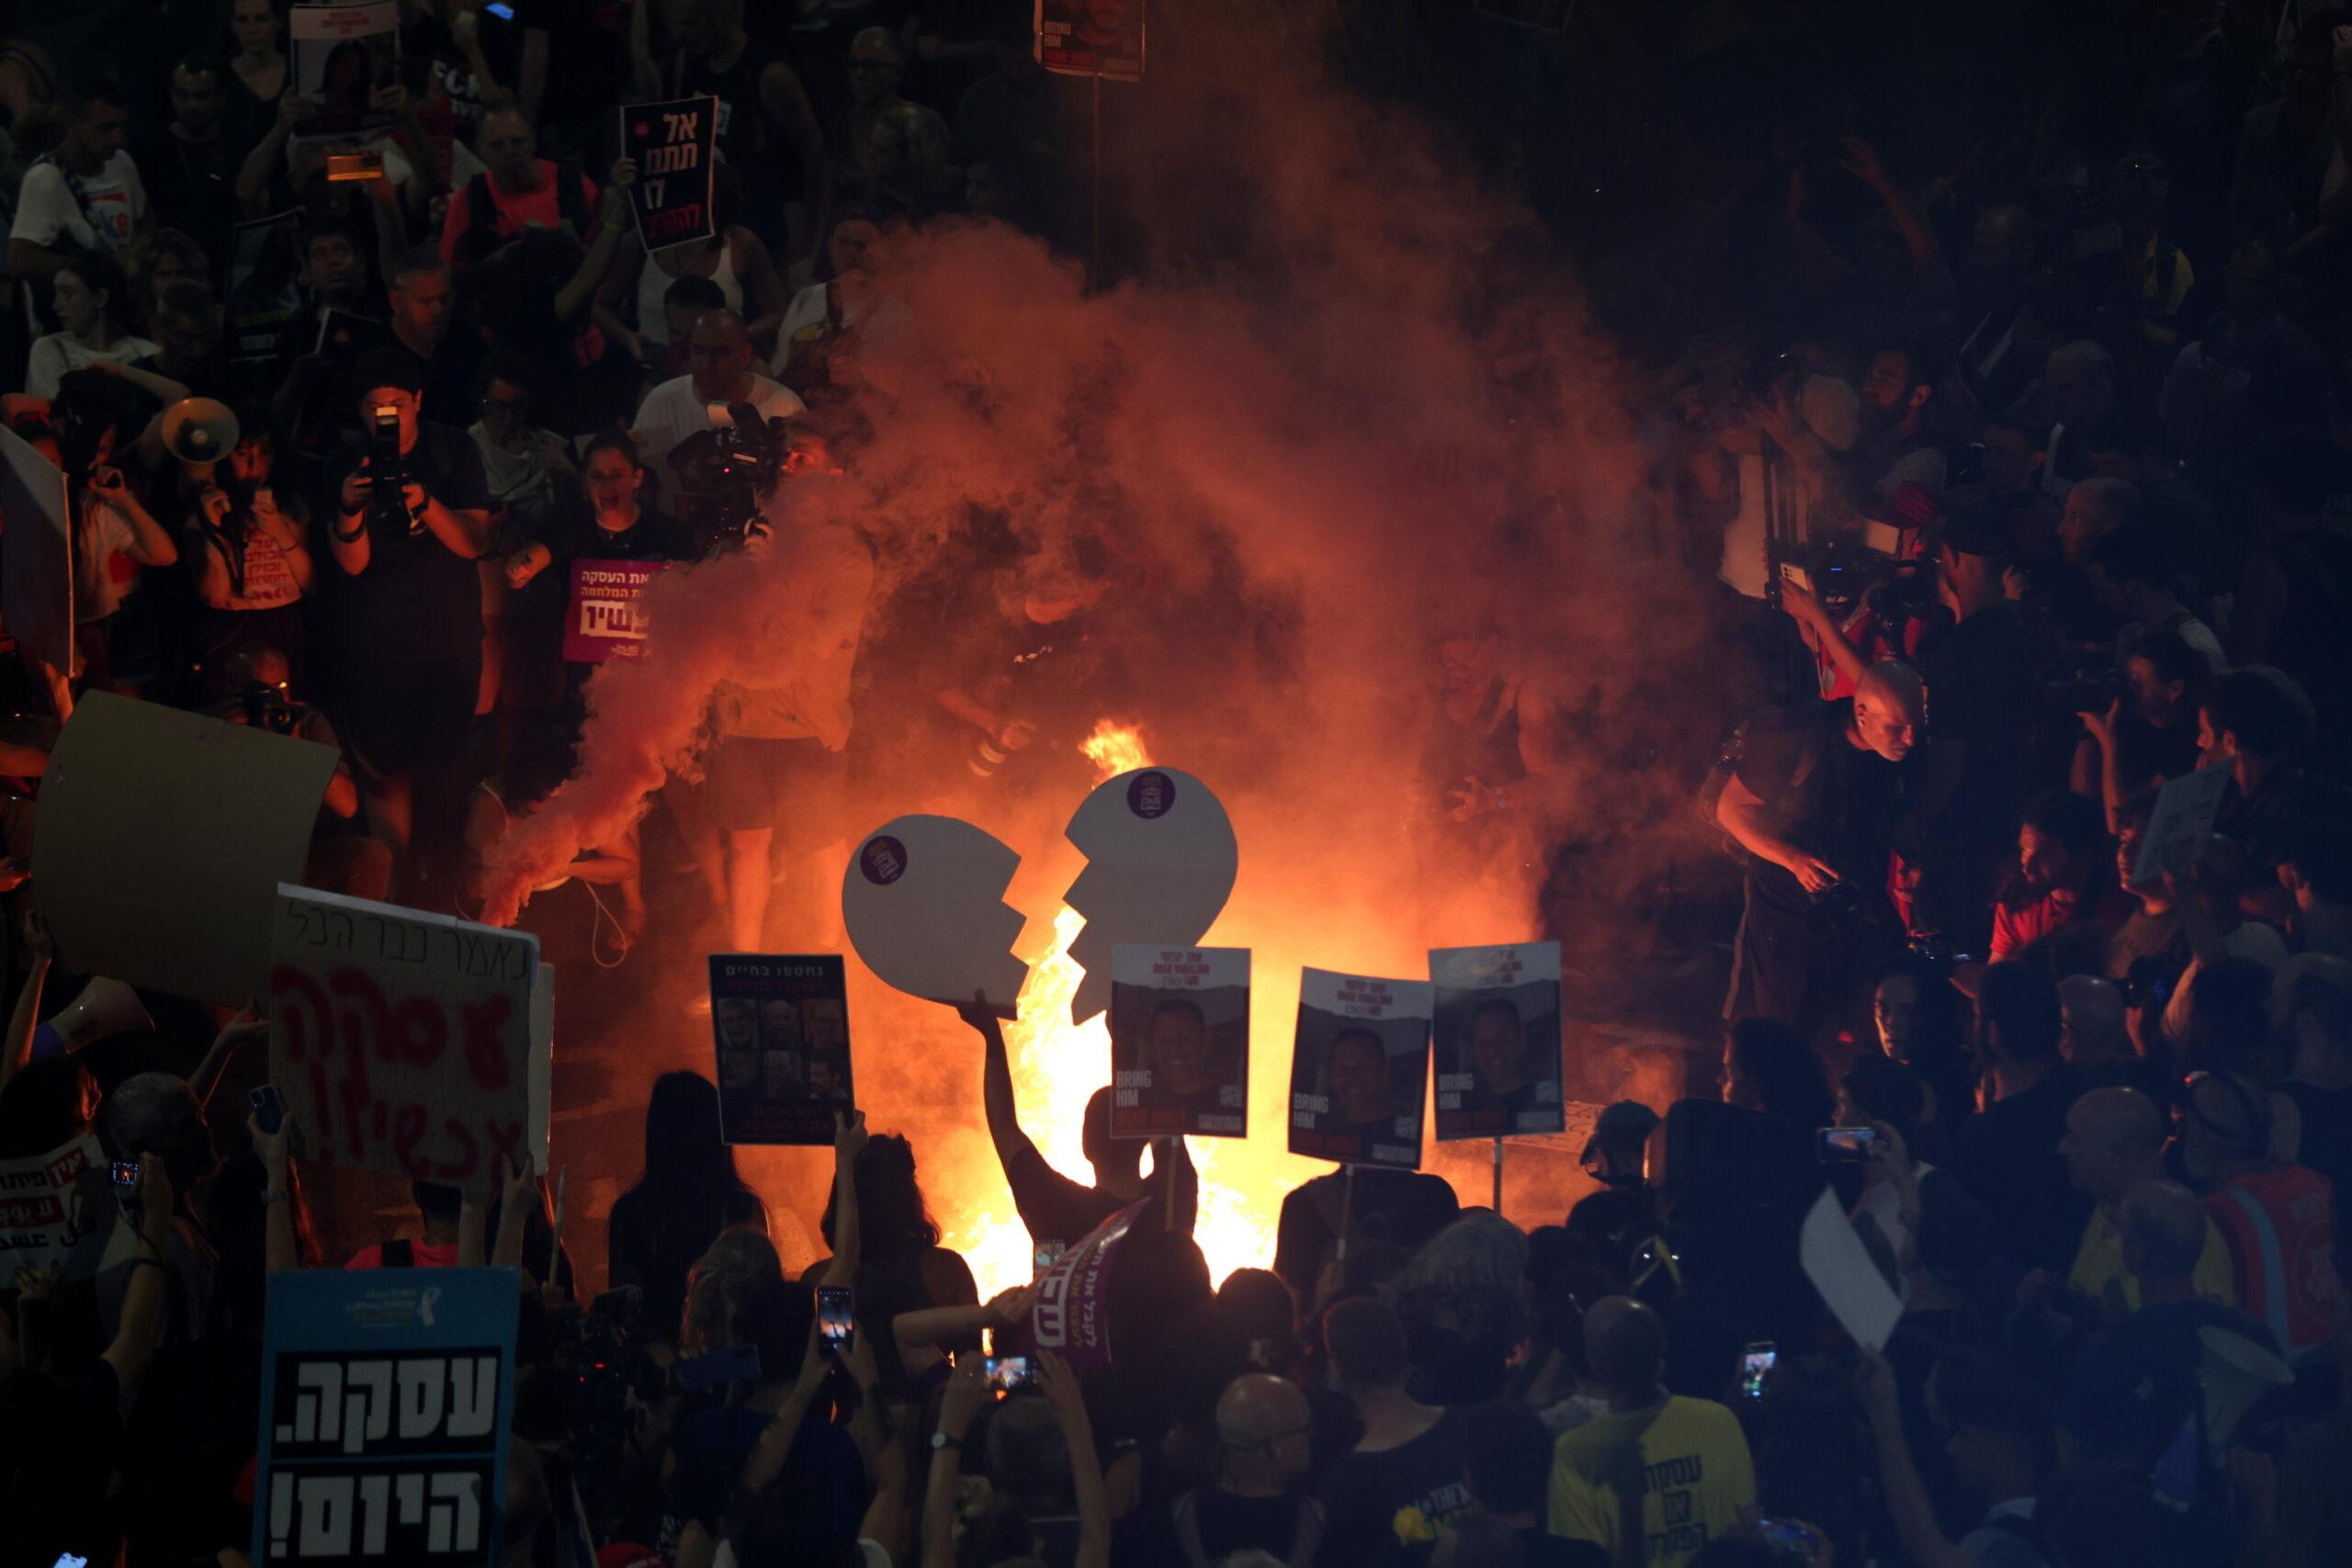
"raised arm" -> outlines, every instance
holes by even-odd
[[[53,960],[53,946],[47,926],[36,911],[28,911],[25,921],[25,933],[29,960],[28,976],[17,995],[9,1021],[5,1057],[0,1057],[0,1089],[4,1089],[11,1077],[29,1062],[34,1040],[40,1025],[39,1008],[43,986]]]
[[[1915,1568],[1972,1568],[1973,1560],[1944,1537],[1904,1435],[1896,1386],[1891,1370],[1880,1356],[1865,1349],[1862,1402],[1875,1439],[1882,1485],[1904,1550]]]
[[[187,1081],[200,1105],[208,1105],[234,1052],[248,1042],[266,1038],[268,1028],[266,1018],[249,1008],[241,1010],[221,1026],[205,1056]]]
[[[103,1355],[114,1372],[126,1406],[158,1341],[164,1324],[166,1298],[167,1255],[175,1195],[168,1166],[162,1156],[152,1151],[141,1151],[139,1192],[140,1214],[133,1258],[117,1335]]]
[[[854,1280],[861,1263],[862,1242],[856,1183],[856,1162],[869,1137],[863,1111],[836,1111],[834,1224],[833,1228],[833,1253],[820,1282],[827,1285],[848,1287]]]
[[[1039,1387],[1058,1418],[1067,1448],[1074,1495],[1080,1515],[1080,1540],[1073,1568],[1108,1568],[1111,1524],[1107,1494],[1078,1378],[1059,1355],[1043,1350],[1037,1356]]]
[[[958,1009],[959,1016],[979,1034],[984,1046],[983,1106],[989,1132],[1001,1166],[1009,1171],[1017,1157],[1035,1145],[1019,1125],[1009,1060],[1001,1021],[996,1017],[985,994],[977,994],[974,1002]]]
[[[948,1441],[933,1452],[926,1492],[922,1528],[921,1568],[953,1568],[956,1562],[956,1503],[960,1479],[962,1446],[978,1412],[988,1404],[989,1395],[983,1358],[968,1355],[956,1368],[942,1399],[938,1430]]]
[[[275,1272],[300,1267],[292,1212],[289,1137],[284,1122],[275,1134],[263,1131],[257,1115],[249,1117],[247,1124],[250,1140],[265,1171],[265,1236],[266,1269]]]
[[[568,322],[594,305],[630,224],[630,190],[639,177],[635,161],[623,157],[611,167],[607,184],[600,197],[600,220],[594,237],[573,276],[560,288],[553,302],[557,320]]]

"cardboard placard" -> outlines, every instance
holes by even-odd
[[[276,1564],[392,1562],[437,1568],[492,1568],[503,1562],[507,1438],[512,1421],[518,1275],[513,1269],[280,1270],[268,1276],[251,1562]]]
[[[304,308],[300,281],[302,215],[296,210],[236,224],[228,272],[229,291],[225,308],[228,355],[232,363],[255,363],[273,358],[287,327]]]
[[[1215,795],[1199,779],[1174,768],[1148,767],[1114,776],[1093,790],[1069,820],[1065,836],[1088,857],[1088,863],[1065,894],[1065,902],[1087,921],[1069,948],[1069,955],[1085,970],[1070,1003],[1070,1021],[1081,1024],[1110,1005],[1114,950],[1123,943],[1188,947],[1209,931],[1230,895],[1238,868],[1238,848],[1230,818]]]
[[[287,89],[316,101],[320,107],[301,128],[305,136],[358,138],[390,130],[396,117],[373,106],[376,90],[399,84],[399,6],[396,0],[345,0],[345,4],[293,6],[288,13],[292,79]]]
[[[1036,1348],[1060,1354],[1074,1371],[1099,1371],[1113,1363],[1113,1344],[1109,1316],[1109,1276],[1120,1244],[1152,1201],[1145,1198],[1112,1214],[1086,1236],[1062,1252],[1036,1280],[1029,1323]]]
[[[1374,978],[1303,969],[1291,1084],[1290,1153],[1342,1162],[1416,1169],[1421,1161],[1423,1090],[1428,1077],[1433,989],[1430,982]]]
[[[842,911],[852,945],[873,974],[899,991],[958,1008],[984,990],[998,1015],[1010,1019],[1028,967],[1009,951],[1026,923],[1022,914],[1001,901],[1019,863],[1019,856],[993,836],[961,819],[925,815],[898,817],[863,840],[843,874]]]
[[[621,155],[638,163],[639,179],[631,193],[639,241],[647,251],[711,239],[717,232],[714,193],[716,140],[720,108],[717,96],[701,97],[624,107],[618,111]]]
[[[2179,852],[2212,829],[2233,772],[2233,762],[2223,761],[2165,782],[2159,793],[2133,862],[2132,879],[2135,886],[2158,883]]]
[[[1434,992],[1435,1134],[1440,1142],[1565,1131],[1562,1087],[1561,961],[1558,942],[1431,950],[1429,956]]]
[[[0,1162],[0,1276],[13,1283],[19,1269],[60,1267],[67,1280],[86,1279],[98,1272],[122,1216],[111,1189],[108,1161],[96,1135],[85,1134],[39,1156]]]
[[[1195,949],[1123,944],[1115,948],[1110,1026],[1114,1090],[1110,1134],[1115,1138],[1142,1138],[1182,1134],[1241,1137],[1247,1134],[1250,954],[1247,949]]]
[[[843,960],[840,954],[710,954],[708,964],[722,1141],[730,1145],[831,1145],[835,1135],[834,1116],[854,1103]]]
[[[601,663],[614,659],[637,659],[644,656],[648,622],[639,604],[646,588],[667,564],[660,561],[629,561],[579,558],[571,563],[562,657],[568,661]]]
[[[42,785],[32,861],[44,914],[64,959],[77,969],[204,1001],[239,1007],[266,993],[278,884],[300,877],[315,817],[340,755],[332,748],[153,704],[95,692],[81,699],[60,736]]]
[[[71,674],[74,654],[72,512],[65,475],[14,431],[0,425],[0,518],[6,519],[6,548],[0,551],[0,617],[16,638],[28,671],[44,661],[62,674]]]
[[[1875,1351],[1883,1348],[1902,1314],[1902,1303],[1868,1252],[1832,1190],[1825,1190],[1806,1215],[1800,1233],[1800,1260],[1804,1270],[1835,1316],[1857,1343]]]
[[[1053,73],[1137,83],[1144,77],[1146,45],[1146,0],[1037,0],[1034,15],[1035,56],[1040,64]]]
[[[288,886],[279,888],[268,996],[271,1078],[318,1157],[484,1193],[499,1190],[508,1156],[526,1154],[544,1170],[548,1132],[545,1061],[551,1051],[551,979],[534,936],[413,909]]]

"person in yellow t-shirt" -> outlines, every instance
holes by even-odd
[[[1651,1568],[1683,1568],[1709,1541],[1736,1529],[1757,1495],[1752,1461],[1736,1416],[1719,1403],[1670,1395],[1659,1382],[1667,1346],[1663,1323],[1650,1307],[1626,1297],[1610,1297],[1593,1304],[1583,1326],[1589,1364],[1608,1396],[1608,1412],[1557,1439],[1549,1487],[1548,1527],[1552,1535],[1598,1543],[1619,1563],[1640,1563]],[[1640,1536],[1629,1534],[1628,1517],[1638,1506]]]
[[[2065,1283],[2072,1291],[2098,1303],[2111,1319],[2136,1312],[2141,1304],[2138,1284],[2124,1265],[2120,1212],[2124,1197],[2143,1183],[2163,1179],[2164,1125],[2153,1100],[2135,1089],[2118,1087],[2096,1089],[2081,1097],[2070,1110],[2060,1147],[2073,1187],[2095,1199],[2097,1206],[2086,1225]],[[2191,1282],[2199,1297],[2229,1306],[2237,1305],[2231,1260],[2224,1238],[2209,1219],[2203,1248]]]

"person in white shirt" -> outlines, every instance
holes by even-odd
[[[127,289],[120,270],[104,252],[77,249],[52,276],[52,303],[63,330],[39,337],[31,345],[27,363],[25,390],[44,401],[57,399],[63,378],[73,371],[97,366],[112,370],[160,353],[155,343],[121,331],[115,312]],[[187,396],[185,387],[165,383],[180,396]]]
[[[111,78],[99,77],[75,85],[68,97],[63,138],[53,151],[27,172],[19,194],[8,247],[9,271],[17,277],[46,281],[64,265],[69,246],[119,252],[132,241],[147,217],[147,198],[137,170],[124,145],[129,120],[128,96]]]
[[[707,311],[697,321],[688,340],[688,374],[657,385],[646,395],[631,430],[645,465],[674,490],[675,480],[667,460],[673,449],[695,434],[714,427],[708,411],[712,404],[747,403],[764,419],[791,418],[804,412],[803,400],[781,385],[752,371],[752,347],[743,319],[731,310]]]

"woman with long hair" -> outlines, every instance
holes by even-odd
[[[132,362],[157,355],[160,345],[130,333],[126,324],[129,290],[120,269],[108,254],[74,248],[53,277],[53,309],[62,329],[34,341],[27,363],[25,390],[31,396],[52,401],[58,397],[63,378],[73,371],[95,367],[119,377]],[[141,382],[143,388],[170,401],[187,395],[186,388],[172,384],[160,389]]]
[[[233,44],[223,83],[228,97],[221,115],[226,133],[235,138],[235,145],[247,152],[262,139],[277,116],[278,100],[290,87],[289,62],[281,46],[284,20],[281,0],[229,0],[226,9],[227,30]]]
[[[721,1142],[718,1091],[710,1080],[695,1072],[666,1072],[655,1081],[646,1113],[643,1173],[638,1183],[616,1201],[606,1224],[611,1287],[638,1286],[643,1293],[642,1321],[650,1326],[679,1323],[689,1271],[723,1231],[742,1224],[767,1231],[766,1207],[738,1174],[731,1147]]]
[[[894,1316],[928,1307],[977,1304],[979,1299],[971,1272],[960,1255],[939,1245],[940,1228],[929,1213],[919,1184],[912,1145],[901,1134],[874,1135],[856,1155],[854,1173],[860,1264],[853,1287],[860,1332],[870,1336],[883,1387],[896,1397],[905,1395],[907,1377],[889,1328]],[[838,1192],[829,1197],[820,1227],[828,1247],[835,1244]],[[811,1266],[800,1278],[805,1285],[821,1278],[827,1259]]]
[[[308,510],[298,493],[280,496],[272,482],[276,442],[264,407],[253,404],[239,411],[239,443],[196,492],[181,532],[202,607],[197,629],[198,660],[211,679],[216,697],[229,694],[217,684],[233,649],[258,645],[277,648],[298,672],[305,632],[300,604],[311,587],[315,568],[308,544]]]

